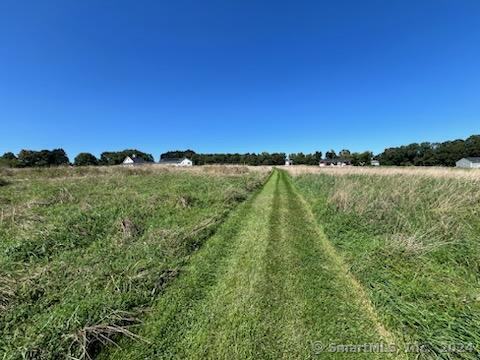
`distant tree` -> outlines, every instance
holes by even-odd
[[[465,148],[466,154],[470,157],[480,157],[480,135],[474,135],[465,140]]]
[[[126,149],[126,150],[114,152],[109,151],[101,153],[100,160],[100,165],[118,165],[122,163],[127,156],[131,156],[135,155],[137,157],[142,159],[146,162],[154,162],[153,156],[151,155],[135,149]]]
[[[454,166],[459,159],[469,156],[480,156],[480,135],[474,135],[465,140],[460,139],[441,143],[432,143],[424,142],[419,144],[415,143],[398,147],[385,149],[383,153],[379,154],[378,157],[382,164],[386,165],[407,166],[411,165],[420,166]]]
[[[231,164],[250,165],[254,166],[259,165],[282,165],[285,163],[286,155],[285,153],[270,153],[264,152],[259,154],[251,153],[242,154],[238,153],[224,153],[204,154],[196,153],[192,150],[188,150],[184,151],[171,151],[161,154],[160,158],[162,159],[187,157],[193,160],[194,164],[198,165],[219,164]]]
[[[307,158],[304,153],[300,152],[301,153],[293,153],[289,155],[289,157],[293,162],[295,164],[299,165],[306,164],[307,160]]]
[[[55,149],[51,151],[49,150],[34,151],[30,150],[21,150],[18,156],[18,166],[23,167],[43,167],[52,166],[67,165],[69,164],[69,160],[64,150],[62,149]]]
[[[74,161],[74,165],[77,166],[93,166],[98,165],[99,161],[98,160],[93,154],[83,152],[85,153],[80,153],[75,157]]]
[[[334,150],[329,150],[331,151],[327,151],[325,155],[326,157],[326,159],[333,159],[337,158],[337,156]]]
[[[176,150],[178,151],[169,151],[160,155],[160,159],[166,159],[179,158],[183,158],[185,157],[190,159],[194,158],[196,154],[195,151],[188,149],[189,150],[182,151]]]
[[[28,150],[23,149],[19,152],[18,157],[18,162],[20,167],[33,167],[35,164],[37,159],[36,158],[36,152]]]
[[[274,153],[270,154],[271,158],[270,160],[271,164],[269,165],[284,165],[286,160],[286,154],[284,153]]]
[[[448,141],[438,145],[435,152],[436,164],[446,166],[454,166],[457,161],[462,158],[468,156],[465,145],[465,142],[462,140],[456,140],[452,141]]]
[[[48,165],[50,166],[69,165],[70,163],[69,159],[66,153],[63,149],[55,149],[49,153],[48,156],[49,162],[48,160]]]
[[[14,167],[18,166],[18,160],[16,156],[11,152],[5,152],[0,158],[0,167]]]
[[[17,160],[17,158],[14,153],[10,152],[7,152],[2,155],[2,157],[3,159],[8,160]]]
[[[435,155],[434,151],[435,145],[427,142],[424,142],[418,145],[417,146],[417,154],[414,160],[414,165],[417,166],[431,166],[435,164]]]
[[[348,149],[344,149],[340,151],[338,155],[340,158],[348,160],[351,160],[352,156],[351,152]]]
[[[371,161],[373,158],[373,153],[371,152],[367,151],[361,153],[355,152],[351,154],[350,159],[352,163],[352,165],[357,166],[366,166],[370,165]]]
[[[322,153],[317,151],[317,152],[309,154],[304,155],[305,156],[298,159],[300,161],[298,164],[314,165],[318,165],[321,159],[322,155]],[[303,155],[301,152],[300,154]]]
[[[319,163],[322,159],[322,152],[318,151],[316,151],[313,155],[314,161],[315,159],[315,164],[313,165],[318,165]]]

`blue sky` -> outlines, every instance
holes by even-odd
[[[167,150],[191,148],[199,152],[309,151],[348,148],[354,151],[368,150],[381,151],[386,147],[414,142],[464,138],[480,132],[480,2],[476,0],[374,0],[289,1],[207,0],[202,1],[82,0],[1,0],[0,8],[0,152],[63,147],[72,158],[79,152],[88,151],[98,155],[101,151],[135,148],[158,155]]]

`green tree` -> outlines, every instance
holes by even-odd
[[[20,167],[30,167],[39,166],[36,164],[39,164],[40,156],[39,152],[35,151],[27,150],[23,149],[19,152],[18,157],[18,163]]]
[[[307,159],[304,153],[300,152],[301,153],[293,153],[289,155],[289,157],[293,162],[293,164],[299,165],[306,164],[307,160]]]
[[[63,149],[55,149],[53,150],[47,154],[48,158],[48,166],[50,166],[69,165],[70,163],[69,159],[66,153]]]
[[[326,157],[326,159],[333,159],[337,158],[337,156],[334,150],[329,150],[331,151],[327,151],[325,155]]]
[[[193,159],[196,155],[195,151],[188,149],[189,150],[182,151],[178,150],[174,151],[169,151],[160,155],[160,159],[164,159],[181,158],[186,158]]]
[[[351,152],[347,149],[344,149],[340,151],[338,155],[341,158],[347,160],[352,160],[352,156]]]
[[[93,166],[98,165],[99,161],[98,160],[93,154],[84,152],[85,153],[80,153],[75,157],[74,161],[74,165],[77,166]]]
[[[18,166],[23,167],[43,167],[52,166],[67,165],[69,164],[69,160],[64,150],[62,149],[47,150],[35,151],[22,149],[18,155]]]
[[[127,156],[131,156],[135,155],[137,157],[142,159],[146,162],[154,162],[153,156],[151,155],[135,149],[126,149],[126,150],[114,152],[111,151],[103,152],[100,157],[100,165],[118,165],[122,163]]]
[[[480,157],[480,135],[474,135],[465,140],[466,154],[471,157]]]
[[[18,160],[16,156],[11,152],[5,152],[0,158],[0,167],[17,167],[18,165]]]

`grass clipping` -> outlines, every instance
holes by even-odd
[[[122,336],[148,343],[145,339],[129,330],[133,326],[141,324],[136,314],[121,311],[117,311],[107,318],[102,323],[95,325],[87,326],[68,336],[72,341],[69,350],[69,354],[68,358],[77,360],[92,359],[100,352],[103,347],[110,345],[119,346],[115,341],[116,338]]]

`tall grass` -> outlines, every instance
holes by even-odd
[[[480,181],[480,170],[476,169],[465,169],[442,167],[382,167],[355,167],[357,166],[334,167],[304,166],[300,165],[298,166],[292,166],[284,167],[291,175],[298,176],[304,174],[325,174],[337,176],[350,175],[365,175],[388,176],[397,176],[402,175],[418,177],[443,178],[466,179],[476,181]]]
[[[41,178],[46,179],[59,179],[88,176],[106,176],[110,175],[121,176],[148,174],[163,174],[174,173],[203,174],[224,176],[242,175],[250,173],[268,174],[272,168],[271,166],[257,166],[253,167],[237,165],[211,165],[187,167],[181,167],[167,166],[156,164],[144,164],[146,165],[132,167],[128,166],[91,166],[69,167],[63,166],[47,168],[37,167],[39,168],[4,168],[0,167],[0,177],[9,178],[14,178],[19,181],[32,180]]]
[[[426,173],[410,174],[376,174],[383,169],[377,169],[373,172],[345,172],[335,169],[316,175],[309,174],[296,176],[295,181],[300,190],[311,203],[319,222],[323,224],[330,239],[344,255],[351,267],[352,272],[368,290],[372,300],[386,323],[407,341],[425,344],[430,353],[425,357],[452,358],[477,358],[480,351],[451,354],[443,352],[445,346],[459,344],[480,344],[480,338],[480,228],[480,188],[477,180],[468,176],[430,176]]]
[[[150,305],[179,273],[191,254],[213,233],[229,211],[263,183],[268,172],[234,168],[220,168],[200,170],[158,169],[151,167],[125,168],[77,168],[26,169],[12,171],[7,175],[11,184],[0,188],[0,351],[2,359],[48,359],[69,357],[80,358],[92,357],[106,344],[112,344],[120,336],[135,337],[135,330]]]

